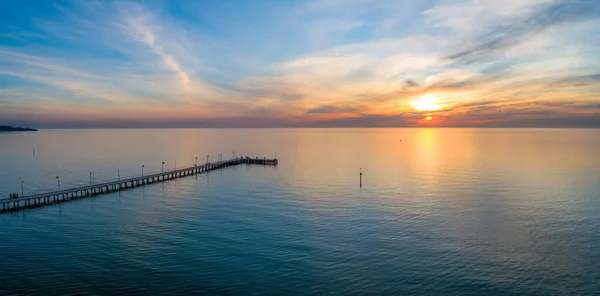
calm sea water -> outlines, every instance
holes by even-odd
[[[0,214],[0,295],[141,294],[250,294],[295,295],[321,294],[426,295],[600,295],[600,130],[592,129],[156,129],[139,130],[44,130],[33,133],[0,133],[0,197],[21,190],[21,180],[25,195],[57,189],[57,175],[63,189],[88,184],[92,170],[95,183],[137,175],[160,171],[164,160],[165,170],[207,161],[231,157],[234,150],[238,156],[279,157],[279,167],[239,166],[116,193],[12,214]],[[359,188],[359,170],[363,168],[363,187]]]

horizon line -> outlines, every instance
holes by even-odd
[[[151,127],[147,126],[133,127],[43,127],[21,126],[15,126],[13,127],[27,128],[31,128],[39,130],[90,130],[113,129],[398,129],[405,128],[409,129],[438,128],[442,129],[451,128],[460,128],[469,129],[467,128],[490,129],[600,129],[600,126],[365,126],[359,127],[329,126],[291,126],[269,127],[227,127],[223,126],[201,127]]]

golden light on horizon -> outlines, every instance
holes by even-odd
[[[437,97],[429,95],[425,95],[413,102],[411,104],[414,109],[418,111],[435,111],[441,109],[441,106],[438,104],[439,100]]]
[[[431,113],[428,112],[428,113],[423,114],[423,115],[422,119],[420,119],[416,122],[420,125],[429,126],[435,125],[439,125],[441,122],[439,117],[435,116]]]

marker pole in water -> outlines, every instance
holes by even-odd
[[[362,172],[362,168],[360,168],[360,175],[359,173],[360,177],[360,186],[362,189],[362,177],[363,173]]]

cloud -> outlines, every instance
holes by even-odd
[[[535,102],[536,105],[540,106],[551,107],[555,107],[559,108],[564,111],[566,109],[582,109],[593,112],[600,113],[600,102],[571,102],[560,101],[556,102]]]
[[[342,106],[328,105],[324,105],[315,108],[309,109],[305,112],[308,114],[333,114],[350,113],[354,113],[359,111],[360,109],[359,107],[349,106]]]
[[[366,114],[355,116],[330,119],[316,120],[298,125],[300,127],[328,127],[332,128],[339,127],[399,127],[413,126],[415,125],[416,117],[409,117],[401,115],[392,115]]]
[[[218,3],[181,2],[164,5],[153,2],[121,1],[66,1],[56,6],[55,17],[33,16],[33,28],[19,27],[0,37],[12,40],[0,46],[0,117],[13,119],[28,118],[64,126],[68,123],[62,117],[71,117],[73,126],[83,121],[88,126],[121,126],[245,126],[417,126],[423,114],[412,109],[411,102],[425,96],[437,97],[444,108],[435,112],[445,125],[510,124],[512,119],[523,123],[591,125],[593,120],[568,121],[559,118],[587,118],[596,114],[600,88],[598,76],[600,41],[597,37],[599,2],[591,0],[490,0],[386,1],[354,0],[349,1],[312,1],[305,3],[264,3],[232,7]],[[47,112],[44,117],[30,110]]]
[[[119,86],[130,84],[138,86],[152,87],[138,78],[124,77],[119,74],[112,74],[106,76],[95,69],[87,69],[71,66],[68,61],[41,56],[34,56],[29,54],[0,49],[0,63],[5,62],[8,66],[0,70],[0,75],[10,76],[37,83],[28,87],[30,93],[29,100],[36,99],[30,95],[36,95],[44,94],[42,98],[50,96],[59,97],[73,105],[88,104],[93,100],[99,100],[95,103],[129,104],[133,103],[149,105],[160,104],[162,101],[153,96],[146,96],[124,89]],[[113,81],[118,77],[118,82]],[[57,98],[56,103],[61,103]],[[41,90],[47,92],[42,94]]]
[[[563,87],[574,86],[600,85],[600,74],[590,74],[586,75],[581,75],[568,77],[559,79],[555,82],[551,83],[552,87],[553,86]]]
[[[492,28],[485,34],[479,37],[471,47],[452,54],[447,57],[450,59],[468,59],[508,48],[517,44],[551,27],[561,24],[588,18],[598,13],[600,6],[599,2],[594,0],[564,0],[560,1],[549,1],[545,3],[534,3],[531,13],[527,10],[508,19]]]
[[[127,2],[74,2],[64,2],[64,6],[56,6],[62,17],[54,20],[36,20],[36,24],[57,47],[49,47],[32,41],[31,45],[19,48],[0,46],[0,63],[4,63],[2,74],[21,78],[25,81],[32,81],[39,87],[69,90],[68,95],[54,93],[55,97],[64,97],[64,103],[72,104],[73,108],[80,104],[88,104],[93,100],[109,101],[113,104],[124,105],[135,103],[149,105],[168,103],[169,108],[177,108],[183,105],[197,105],[202,103],[195,98],[201,97],[207,101],[218,97],[220,91],[183,68],[182,64],[198,66],[197,61],[182,53],[180,43],[185,42],[184,33],[174,33],[174,25],[160,15],[139,4]],[[168,30],[170,34],[159,34],[162,30]],[[186,57],[181,59],[178,55]]]
[[[185,90],[190,90],[190,78],[188,73],[184,70],[182,68],[180,64],[172,55],[165,53],[164,47],[159,42],[155,33],[148,24],[149,21],[152,17],[142,6],[130,4],[131,5],[121,5],[122,25],[123,29],[135,40],[145,44],[157,55],[161,58],[164,65],[169,69],[176,73],[179,80],[182,86]]]
[[[406,86],[411,87],[417,87],[421,85],[419,83],[414,81],[410,79],[406,79],[405,82]]]
[[[530,111],[526,112],[520,111],[512,111],[508,112],[495,114],[470,114],[464,117],[446,120],[445,126],[468,127],[504,127],[525,128],[530,127],[567,128],[596,128],[600,127],[600,119],[599,114],[593,115],[573,116],[558,114],[556,112],[544,111]]]

